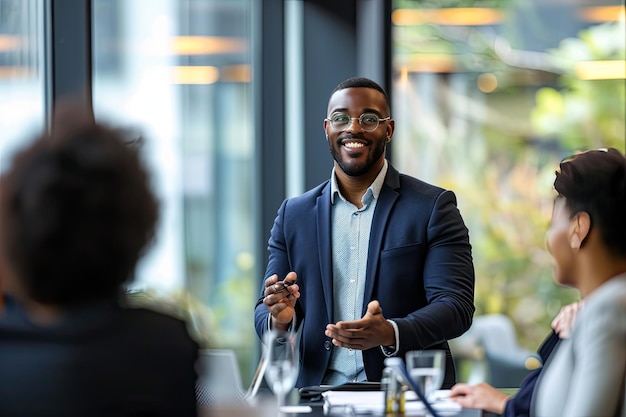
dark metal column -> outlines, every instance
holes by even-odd
[[[83,106],[87,114],[92,114],[92,71],[91,0],[47,0],[45,4],[45,23],[46,43],[45,50],[46,72],[46,113],[48,117],[48,126],[50,126],[50,119],[54,104],[62,100],[70,100]]]
[[[332,161],[323,130],[323,120],[326,116],[327,104],[330,93],[337,84],[347,78],[360,75],[357,70],[356,4],[359,0],[305,0],[303,17],[304,55],[304,125],[301,133],[305,136],[305,190],[313,187],[329,177],[332,167]]]
[[[284,12],[283,0],[263,0],[256,3],[258,8],[254,14],[260,16],[259,25],[254,30],[253,39],[255,39],[253,63],[255,84],[256,139],[257,157],[256,163],[257,183],[255,188],[258,192],[255,201],[260,202],[257,219],[259,243],[257,257],[261,262],[258,268],[258,277],[264,273],[267,260],[267,244],[270,230],[280,204],[285,196],[285,133],[284,116],[285,112],[284,95],[284,30],[283,26]]]
[[[340,81],[353,76],[362,76],[370,78],[380,83],[391,95],[391,2],[384,0],[304,0],[303,26],[304,38],[304,124],[302,133],[305,137],[305,188],[308,189],[329,178],[332,167],[332,161],[323,132],[323,120],[326,116],[327,103],[331,91]]]

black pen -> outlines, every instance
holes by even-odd
[[[284,291],[288,291],[288,287],[294,284],[296,282],[294,281],[283,281],[274,285],[282,285],[282,288],[281,288],[274,293],[278,293]]]

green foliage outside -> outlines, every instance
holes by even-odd
[[[578,298],[577,291],[557,286],[553,281],[552,259],[545,247],[545,235],[551,214],[554,172],[560,159],[577,151],[602,147],[615,147],[623,151],[626,145],[625,126],[626,92],[624,79],[602,80],[580,80],[574,72],[578,62],[590,60],[624,60],[624,23],[619,23],[598,25],[580,32],[579,37],[564,39],[558,48],[548,52],[550,62],[563,73],[556,78],[556,86],[539,88],[535,95],[535,105],[529,108],[529,134],[507,139],[500,131],[498,142],[509,141],[508,150],[496,144],[491,146],[490,156],[480,168],[482,189],[477,198],[468,195],[472,209],[468,215],[479,216],[479,224],[472,230],[478,280],[476,294],[477,314],[504,313],[516,322],[520,342],[533,351],[547,332],[550,322],[561,306]],[[494,140],[494,124],[484,126],[486,135]]]
[[[469,28],[450,28],[429,24],[396,28],[394,56],[397,62],[416,54],[438,54],[452,56],[460,70],[465,71],[470,89],[465,97],[452,98],[443,111],[454,113],[462,100],[470,101],[468,114],[460,115],[475,127],[459,139],[449,124],[442,128],[450,115],[438,115],[442,120],[435,131],[427,132],[428,126],[417,126],[406,134],[405,144],[396,145],[403,153],[428,154],[437,170],[435,183],[455,191],[461,211],[470,231],[476,272],[476,314],[503,313],[513,319],[521,345],[534,351],[547,333],[552,319],[563,305],[578,299],[577,291],[556,285],[553,280],[553,262],[545,244],[545,233],[549,225],[554,195],[553,186],[554,172],[562,158],[581,150],[613,146],[623,151],[626,145],[625,128],[626,101],[625,80],[581,80],[575,71],[582,60],[624,60],[624,21],[593,26],[580,32],[578,37],[563,40],[557,48],[541,54],[543,69],[509,66],[494,49],[492,39],[486,39],[485,31]],[[475,85],[483,72],[493,74],[498,80],[498,89],[488,94],[479,92]],[[428,7],[408,2],[395,2],[400,7]],[[427,136],[444,136],[447,144],[441,145]],[[421,103],[426,107],[440,103]],[[446,92],[438,100],[445,101]]]
[[[576,74],[577,64],[582,61],[616,60],[621,62],[622,71],[624,71],[624,61],[626,57],[626,28],[623,20],[615,23],[599,25],[581,32],[578,38],[564,39],[559,48],[549,52],[554,66],[562,71],[559,81],[559,88],[546,87],[539,90],[536,97],[537,103],[531,115],[533,125],[538,133],[545,137],[556,137],[565,149],[591,149],[610,146],[623,150],[626,143],[625,109],[626,83],[625,79],[595,80],[587,81],[579,79]]]
[[[395,0],[394,3],[395,8],[402,8],[411,9],[416,8],[420,9],[464,7],[482,7],[503,8],[511,2],[511,0]]]

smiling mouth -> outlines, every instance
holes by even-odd
[[[338,140],[339,145],[350,150],[358,150],[366,147],[369,145],[369,141],[363,138],[351,135],[346,135]]]
[[[362,148],[366,146],[364,143],[360,142],[346,142],[342,144],[343,146],[348,148],[351,149],[355,149]]]

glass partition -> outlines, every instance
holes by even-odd
[[[206,347],[226,347],[235,349],[245,374],[251,374],[256,339],[252,317],[258,282],[254,272],[257,267],[253,248],[257,246],[254,225],[254,150],[251,67],[252,0],[154,0],[93,0],[94,39],[93,43],[94,65],[93,99],[96,118],[126,128],[133,138],[142,137],[142,149],[154,176],[154,186],[161,201],[161,223],[155,246],[139,269],[135,288],[155,297],[171,300],[194,313],[193,322]]]
[[[4,170],[9,159],[17,147],[21,146],[28,137],[42,129],[45,123],[44,108],[44,83],[45,73],[44,69],[43,2],[36,0],[0,0],[0,171]]]
[[[624,7],[622,1],[567,2],[550,0],[432,1],[421,2],[395,0],[393,9],[393,116],[397,121],[393,144],[393,162],[401,170],[456,192],[460,209],[469,228],[476,269],[476,314],[503,313],[514,319],[523,344],[534,351],[548,330],[550,321],[562,305],[578,297],[574,291],[557,287],[552,281],[552,259],[545,249],[544,240],[552,209],[554,171],[560,159],[578,150],[613,146],[625,152]]]

